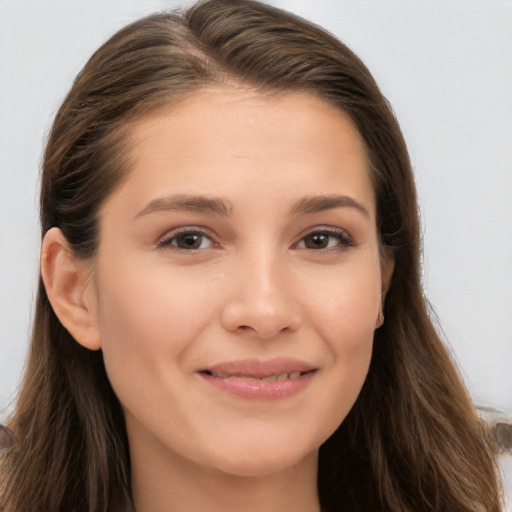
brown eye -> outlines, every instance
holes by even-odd
[[[313,249],[323,249],[329,247],[330,238],[334,238],[330,235],[325,233],[314,233],[304,237],[304,244],[306,248]]]
[[[296,248],[303,249],[321,250],[340,249],[353,246],[354,245],[350,238],[345,234],[347,233],[340,231],[316,231],[310,233],[302,238]]]
[[[159,245],[164,247],[169,246],[184,250],[200,250],[212,247],[213,243],[211,238],[201,232],[195,231],[183,231],[173,235],[160,242]]]
[[[201,247],[203,240],[203,236],[199,234],[193,233],[187,233],[177,236],[175,239],[175,245],[181,248],[186,249],[198,249]]]

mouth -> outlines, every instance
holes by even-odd
[[[273,382],[287,380],[293,380],[297,379],[302,376],[315,371],[315,370],[300,371],[286,372],[272,375],[251,375],[240,373],[236,374],[232,374],[224,372],[216,372],[209,370],[205,370],[199,372],[202,374],[213,377],[222,379],[233,378],[252,380],[259,380],[263,382]]]
[[[271,400],[285,398],[298,393],[306,388],[312,380],[318,369],[309,364],[293,359],[275,359],[267,361],[249,360],[242,360],[220,363],[197,372],[204,382],[215,388],[236,396],[250,399]]]

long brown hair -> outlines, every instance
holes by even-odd
[[[323,511],[500,511],[500,498],[495,466],[487,438],[456,370],[431,321],[420,281],[420,237],[415,186],[405,142],[389,106],[366,67],[345,45],[323,30],[289,13],[249,0],[207,0],[185,12],[156,14],[138,21],[118,32],[94,54],[77,78],[58,113],[47,143],[42,172],[41,205],[42,234],[52,227],[60,227],[78,257],[92,257],[97,247],[97,210],[126,174],[127,163],[126,133],[137,120],[160,107],[177,102],[209,83],[241,82],[263,91],[306,90],[348,113],[359,130],[365,146],[375,192],[382,251],[394,254],[395,268],[385,304],[385,324],[376,331],[370,371],[356,404],[340,427],[320,448],[318,487]],[[1,456],[0,505],[6,512],[69,511],[84,512],[131,511],[129,449],[121,407],[106,377],[101,351],[91,352],[77,344],[56,318],[40,282],[31,347],[22,386],[11,424],[18,438],[18,448]]]

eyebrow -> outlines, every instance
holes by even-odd
[[[320,195],[318,196],[308,196],[301,199],[292,205],[290,212],[291,215],[300,215],[316,213],[326,210],[342,207],[354,208],[368,217],[371,216],[365,207],[350,196],[342,195]]]
[[[153,200],[138,213],[135,217],[136,219],[156,212],[175,211],[183,211],[206,212],[215,213],[224,216],[229,216],[232,211],[232,205],[230,201],[225,199],[199,195],[181,194],[176,194],[170,196],[158,198]]]
[[[154,199],[135,216],[136,219],[142,217],[158,212],[175,211],[183,211],[206,212],[215,213],[226,217],[231,215],[233,208],[232,203],[226,199],[200,195],[184,194],[175,194],[173,195]],[[354,208],[369,218],[369,212],[365,207],[350,196],[342,195],[320,195],[316,196],[309,196],[302,198],[293,204],[289,211],[290,215],[297,216],[311,214],[335,208],[346,207]]]

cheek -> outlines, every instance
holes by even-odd
[[[108,373],[114,387],[118,382],[127,386],[133,385],[133,376],[137,374],[137,380],[147,379],[148,384],[157,380],[165,366],[170,367],[180,364],[180,360],[186,355],[189,344],[203,328],[208,316],[208,291],[193,285],[182,275],[149,268],[148,264],[143,268],[126,262],[115,267],[103,268],[98,278],[99,286],[99,299],[98,320],[104,358]]]
[[[331,429],[335,429],[345,418],[358,396],[366,378],[372,354],[375,325],[379,311],[381,298],[380,271],[368,266],[365,271],[348,273],[334,285],[329,287],[329,293],[324,293],[324,299],[316,298],[321,305],[317,312],[316,326],[325,341],[330,354],[328,372],[331,404],[327,404],[327,392],[324,396],[325,406],[335,412],[331,417]]]
[[[322,330],[325,337],[337,345],[341,343],[348,349],[352,348],[356,350],[361,343],[365,345],[367,341],[373,339],[373,334],[381,303],[381,281],[380,270],[378,266],[367,265],[357,269],[349,269],[340,273],[328,281],[328,286],[311,298],[310,303],[315,312],[317,327]]]

